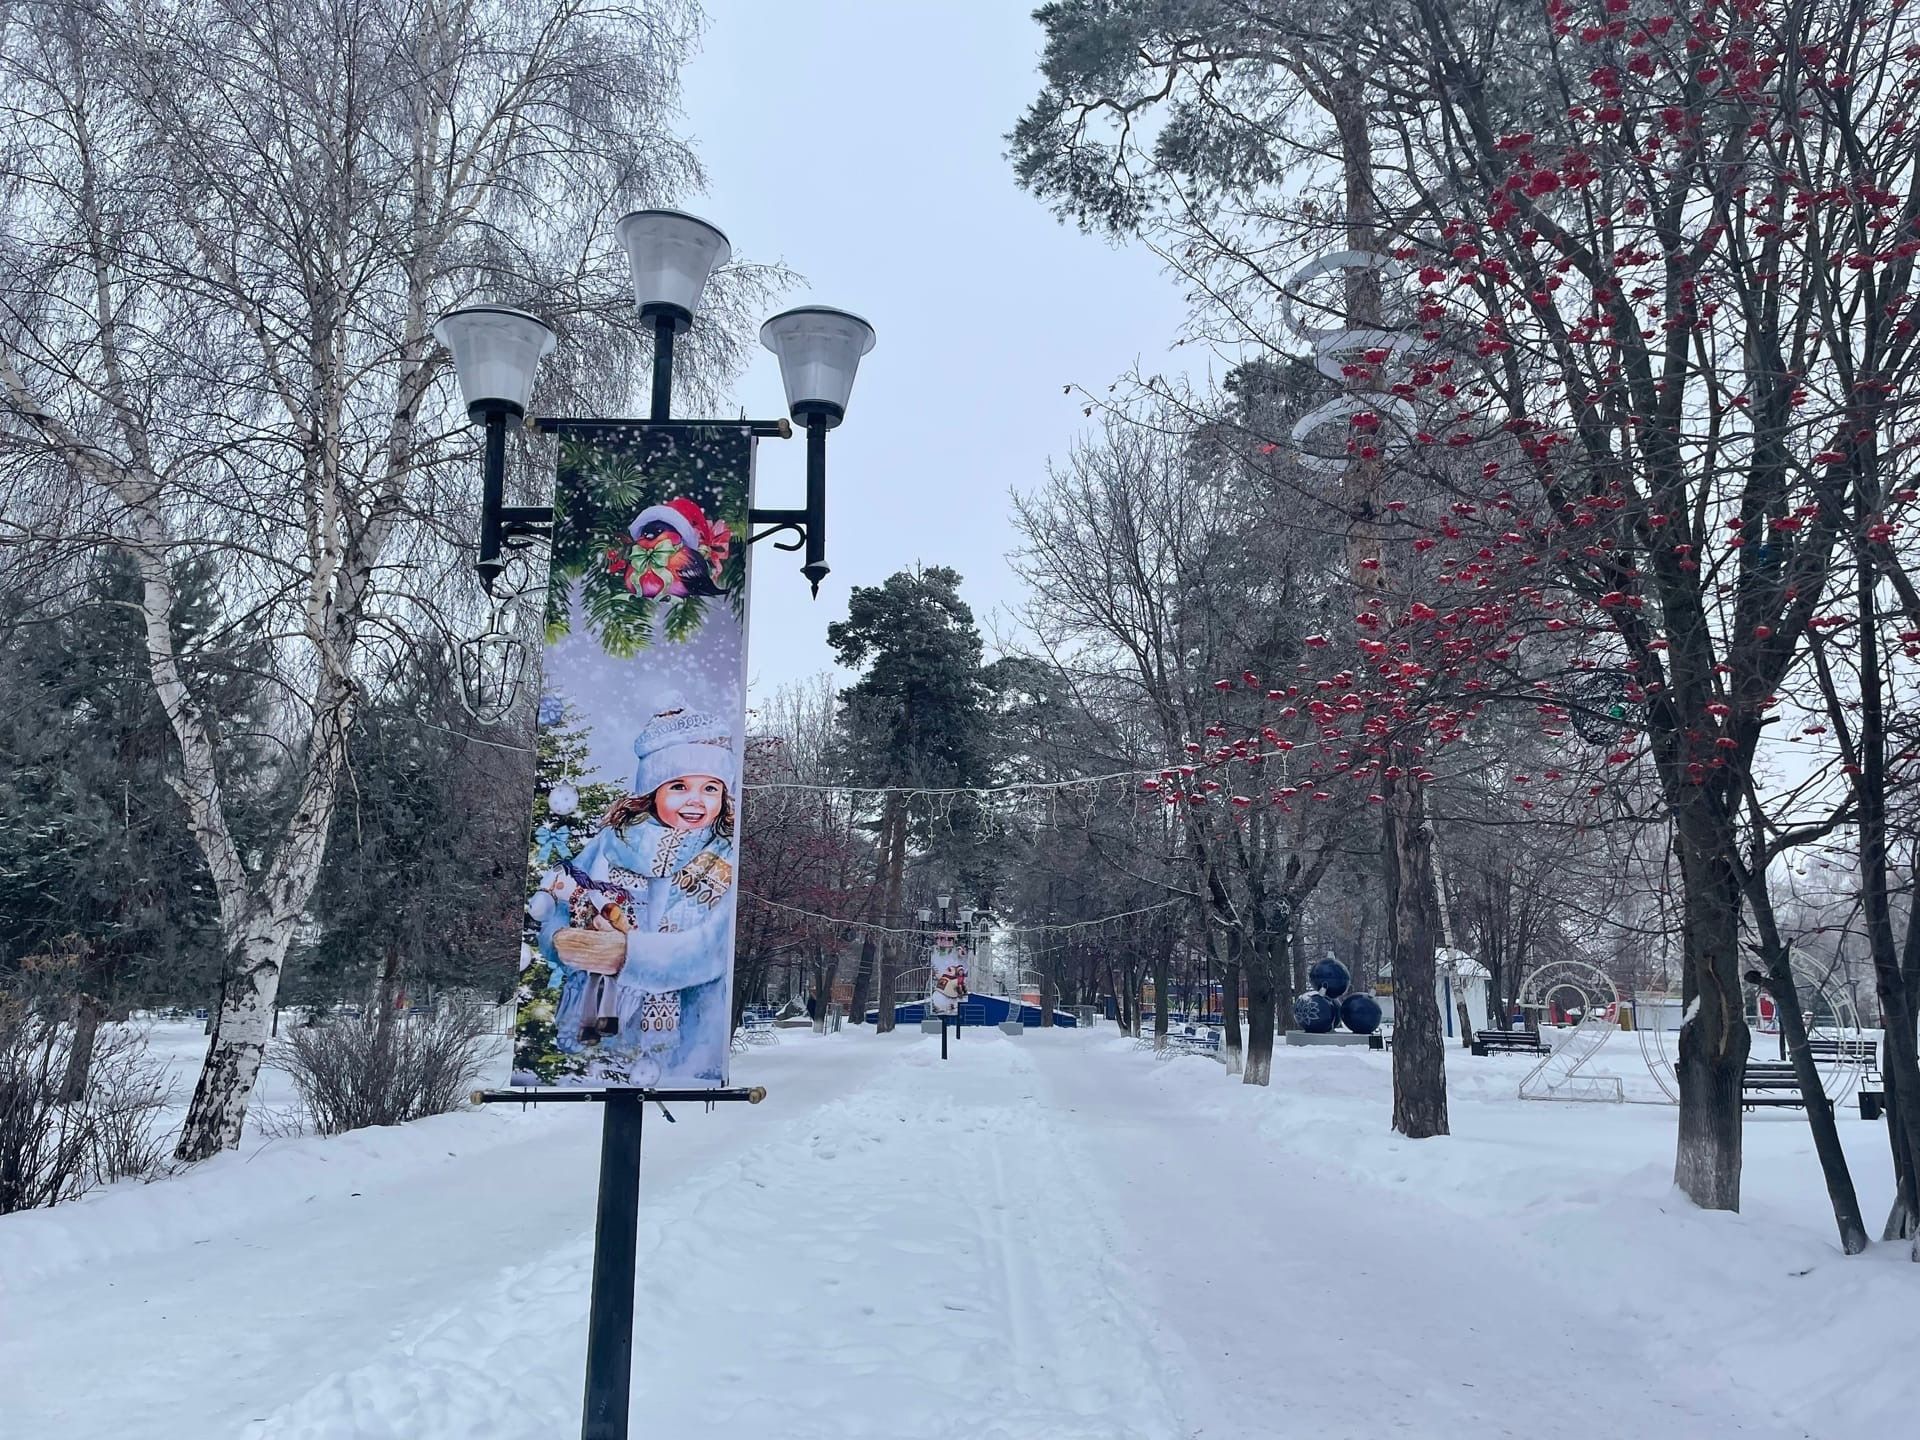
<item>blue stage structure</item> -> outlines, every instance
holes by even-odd
[[[1039,1027],[1042,1022],[1041,1007],[1015,1002],[1005,997],[975,993],[960,1005],[960,1022],[966,1026],[998,1025],[1012,1018],[1029,1027]],[[896,1005],[896,1024],[904,1026],[919,1024],[926,1015],[925,1001]],[[1053,1023],[1055,1027],[1074,1028],[1078,1019],[1070,1012],[1055,1008]],[[867,1010],[867,1023],[878,1023],[878,1007]]]

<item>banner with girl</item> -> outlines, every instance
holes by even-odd
[[[558,475],[538,742],[538,775],[513,1074],[518,1085],[724,1086],[727,1082],[738,857],[739,794],[745,699],[746,537],[754,440],[745,426],[602,426],[565,436]]]

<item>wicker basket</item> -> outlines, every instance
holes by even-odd
[[[561,960],[573,968],[604,975],[615,975],[621,970],[626,957],[626,936],[620,932],[564,928],[554,935],[554,947]]]

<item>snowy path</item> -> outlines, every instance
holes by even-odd
[[[1579,1291],[1503,1255],[1495,1227],[1466,1220],[1415,1192],[1397,1195],[1256,1139],[1250,1129],[1192,1105],[1188,1087],[1167,1084],[1168,1071],[1109,1047],[1034,1049],[1048,1108],[1076,1127],[1096,1183],[1123,1207],[1122,1257],[1185,1355],[1185,1436],[1296,1435],[1332,1440],[1399,1434],[1427,1437],[1557,1436],[1559,1440],[1719,1440],[1723,1437],[1801,1437],[1805,1432],[1754,1415],[1754,1399],[1715,1376],[1663,1365],[1628,1323],[1583,1308]],[[1549,1399],[1578,1393],[1584,1385],[1592,1396],[1584,1402]]]
[[[1056,1155],[1053,1120],[1036,1104],[1029,1061],[992,1030],[957,1043],[976,1064],[941,1066],[937,1049],[912,1035],[866,1045],[895,1061],[874,1081],[790,1124],[780,1138],[670,1186],[644,1180],[635,1382],[637,1434],[724,1437],[952,1436],[981,1440],[1142,1440],[1178,1433],[1158,1388],[1145,1325],[1116,1301],[1110,1264]],[[528,1266],[504,1272],[492,1294],[382,1360],[341,1375],[274,1415],[254,1433],[264,1437],[551,1437],[577,1408],[589,1243],[584,1233]]]
[[[1836,1433],[1776,1419],[1808,1403],[1804,1384],[1780,1398],[1736,1325],[1682,1346],[1722,1289],[1763,1328],[1797,1298],[1841,1356],[1856,1357],[1882,1303],[1907,1303],[1909,1267],[1841,1261],[1801,1226],[1666,1212],[1661,1167],[1635,1158],[1664,1149],[1664,1111],[1531,1106],[1485,1098],[1511,1084],[1485,1062],[1463,1073],[1455,1140],[1421,1148],[1384,1134],[1380,1069],[1362,1056],[1310,1063],[1293,1055],[1287,1088],[1251,1092],[1198,1059],[1156,1064],[1112,1037],[968,1032],[949,1062],[919,1033],[803,1037],[741,1058],[738,1080],[770,1085],[769,1104],[646,1122],[634,1434],[752,1440],[1118,1440],[1554,1436],[1562,1440],[1793,1440]],[[228,1158],[183,1178],[0,1224],[0,1435],[89,1440],[557,1440],[578,1426],[598,1111],[556,1106],[533,1114],[496,1111]],[[1893,1440],[1915,1388],[1866,1360],[1845,1389],[1850,1440]],[[1637,1246],[1660,1278],[1642,1284],[1621,1258]],[[1759,1129],[1758,1158],[1805,1130]]]

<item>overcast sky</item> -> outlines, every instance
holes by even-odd
[[[725,229],[740,257],[784,262],[805,279],[785,303],[826,303],[856,311],[877,327],[878,345],[862,366],[845,423],[828,442],[830,577],[810,603],[798,559],[764,545],[756,551],[750,661],[757,695],[832,667],[825,626],[844,615],[850,586],[872,584],[915,562],[956,567],[984,631],[996,609],[1017,602],[1020,587],[1008,571],[1007,490],[1031,486],[1089,423],[1063,385],[1103,386],[1135,364],[1165,370],[1184,314],[1178,289],[1147,250],[1115,247],[1063,225],[1014,182],[1002,138],[1036,91],[1040,32],[1029,16],[1034,0],[717,0],[700,53],[683,73],[686,126],[711,177],[708,192],[685,206]],[[761,444],[759,504],[799,504],[805,456],[799,440]],[[736,396],[754,417],[785,413],[776,362],[762,350]]]

